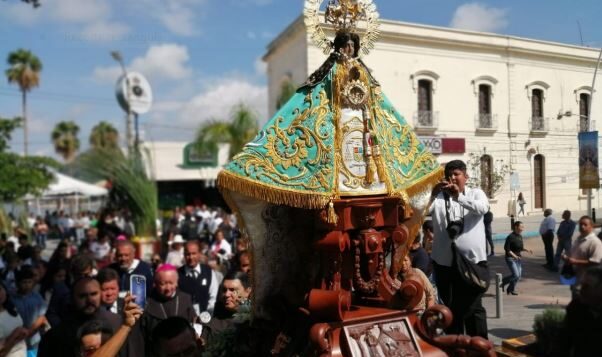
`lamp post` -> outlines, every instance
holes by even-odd
[[[132,112],[128,106],[126,117],[126,144],[128,149],[128,153],[132,153],[133,144],[132,131],[133,133]],[[111,51],[111,56],[114,60],[118,62],[122,70],[122,74],[125,79],[127,88],[126,95],[129,99],[130,91],[130,85],[129,80],[127,74],[127,70],[124,64],[123,57],[119,51]]]
[[[595,90],[595,86],[598,69],[602,58],[602,49],[601,47],[599,54],[596,64],[592,81],[592,85],[591,89],[589,105],[587,116],[588,116],[587,121],[587,127],[588,131],[592,131],[591,122],[592,106]],[[587,203],[588,215],[592,215],[592,190],[588,188],[587,193]]]

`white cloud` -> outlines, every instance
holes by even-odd
[[[149,48],[144,56],[135,58],[128,67],[129,70],[137,71],[155,81],[162,80],[177,80],[184,79],[192,75],[193,72],[188,63],[190,58],[187,47],[182,45],[168,43],[166,44],[154,45]],[[98,67],[94,69],[93,77],[97,82],[106,83],[113,83],[121,75],[121,70],[119,66],[112,66],[108,67]]]
[[[202,16],[202,6],[206,4],[208,0],[137,0],[127,2],[128,6],[138,12],[142,12],[158,20],[160,24],[172,33],[181,36],[195,36],[201,33],[199,26],[198,27],[199,20]]]
[[[224,80],[213,85],[208,89],[192,98],[184,107],[181,111],[180,118],[183,123],[192,123],[196,124],[212,118],[223,119],[227,119],[231,112],[232,108],[239,104],[243,103],[256,111],[260,122],[265,121],[267,114],[267,87],[255,84],[243,79],[235,79],[233,78]]]
[[[450,26],[456,28],[485,32],[495,32],[503,29],[508,25],[507,10],[498,8],[490,7],[486,5],[475,2],[464,4],[457,8],[452,19]]]
[[[99,21],[86,26],[81,33],[81,38],[88,41],[99,42],[109,42],[116,41],[124,37],[129,31],[129,27],[121,23],[111,22]]]
[[[111,2],[107,0],[45,0],[40,8],[33,9],[28,5],[18,2],[11,4],[1,4],[5,9],[0,12],[0,16],[13,23],[29,26],[43,21],[50,24],[66,25],[67,37],[78,38],[88,41],[113,41],[121,39],[130,29],[124,24],[113,20]]]
[[[50,0],[38,9],[48,7],[51,14],[55,19],[73,23],[86,23],[104,20],[110,17],[111,13],[111,8],[110,3],[106,0],[87,0],[83,1],[79,0]]]
[[[37,23],[37,22],[41,16],[40,12],[36,10],[32,10],[31,6],[24,4],[20,2],[16,2],[12,3],[8,3],[6,4],[2,3],[3,9],[1,13],[7,19],[15,23],[28,26]]]
[[[267,72],[267,63],[260,57],[258,57],[255,61],[254,65],[256,74],[261,76],[265,76]]]

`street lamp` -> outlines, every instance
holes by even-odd
[[[122,70],[122,75],[126,82],[127,91],[126,92],[126,96],[129,102],[130,85],[127,70],[124,64],[123,57],[119,51],[111,51],[110,53],[112,58],[119,63]],[[133,132],[132,123],[132,112],[128,106],[127,110],[126,121],[126,141],[128,149],[129,154],[132,150],[133,145],[132,138],[132,130]]]

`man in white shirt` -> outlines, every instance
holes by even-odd
[[[542,238],[544,244],[546,259],[546,264],[543,265],[548,270],[556,272],[558,269],[554,263],[554,255],[553,242],[555,234],[556,221],[552,215],[552,209],[544,209],[544,218],[540,225],[539,232]]]
[[[434,236],[432,254],[432,258],[434,263],[436,283],[439,295],[445,305],[449,307],[453,314],[453,321],[447,332],[451,334],[465,334],[488,338],[486,312],[482,304],[482,293],[477,291],[465,283],[453,262],[452,242],[446,228],[450,222],[463,222],[463,228],[455,240],[457,250],[466,258],[476,264],[487,265],[486,242],[483,217],[489,210],[488,198],[483,191],[477,188],[464,187],[467,181],[466,164],[458,159],[448,163],[445,168],[446,180],[436,185],[432,192],[430,211],[432,216]],[[449,212],[449,222],[447,216]]]
[[[588,216],[583,216],[579,221],[579,235],[575,240],[570,253],[570,256],[563,254],[562,257],[566,264],[572,265],[576,276],[577,284],[571,286],[571,290],[574,298],[579,289],[579,285],[586,270],[591,266],[599,266],[602,262],[602,243],[596,235],[594,231],[593,222],[592,218]]]

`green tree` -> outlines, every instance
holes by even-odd
[[[117,130],[114,126],[107,122],[102,121],[92,128],[89,138],[89,142],[92,148],[97,149],[102,149],[113,150],[118,149],[119,145],[119,134]]]
[[[20,126],[20,119],[0,119],[0,202],[6,202],[19,200],[27,194],[31,194],[36,195],[40,193],[53,181],[54,177],[49,168],[55,168],[59,166],[57,162],[51,158],[34,156],[26,157],[21,156],[14,153],[8,152],[10,139],[13,131]]]
[[[256,114],[247,106],[242,103],[234,107],[229,122],[215,120],[209,121],[201,126],[198,131],[195,140],[197,149],[201,152],[217,152],[218,143],[230,143],[230,157],[240,152],[245,144],[251,141],[255,136],[259,129]]]
[[[280,94],[278,97],[276,104],[276,109],[278,110],[279,109],[286,104],[291,97],[296,93],[296,88],[290,78],[287,78],[281,83]]]
[[[5,72],[9,83],[13,83],[18,85],[22,95],[22,112],[24,135],[24,155],[28,156],[28,128],[27,105],[27,93],[35,87],[39,86],[40,80],[40,73],[42,69],[42,64],[39,58],[30,51],[22,48],[8,54],[7,62],[10,66]]]
[[[76,154],[80,147],[80,141],[78,138],[80,128],[74,121],[62,121],[57,124],[51,133],[51,137],[56,153],[62,156],[67,163],[71,162],[75,158]]]
[[[12,137],[12,133],[15,129],[20,127],[22,122],[22,118],[18,118],[8,119],[0,118],[0,152],[6,151],[9,147],[9,143]]]

